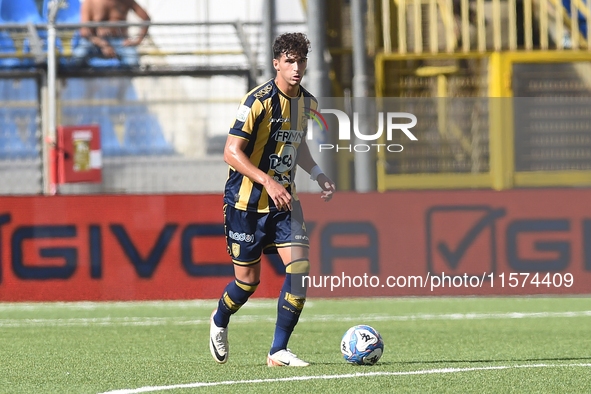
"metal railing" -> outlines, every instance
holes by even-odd
[[[583,0],[496,0],[487,1],[483,0],[382,0],[381,6],[384,15],[389,15],[393,6],[397,13],[397,20],[386,17],[382,19],[383,33],[383,47],[385,53],[413,54],[498,51],[505,50],[513,51],[521,49],[528,51],[535,50],[566,50],[591,49],[587,39],[591,34],[591,2]]]
[[[96,27],[125,27],[133,37],[145,23],[55,24],[57,68],[55,89],[57,125],[96,123],[103,127],[103,184],[71,184],[59,186],[59,193],[169,193],[220,192],[228,170],[220,154],[232,117],[240,99],[259,78],[264,53],[260,23],[227,22],[223,23],[152,23],[147,36],[137,48],[141,60],[138,67],[121,67],[116,64],[106,67],[73,67],[71,62],[81,26]],[[0,30],[0,64],[0,138],[12,139],[16,144],[2,146],[0,150],[0,194],[35,194],[43,191],[43,168],[46,164],[41,155],[49,134],[47,67],[48,25],[1,24]],[[280,23],[277,27],[278,33],[303,26],[303,22]]]

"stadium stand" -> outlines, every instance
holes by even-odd
[[[6,54],[15,54],[16,50],[14,43],[8,32],[4,31],[0,31],[0,56]],[[0,57],[0,68],[12,68],[20,65],[20,59],[13,57]],[[0,24],[4,23],[0,18]]]
[[[167,143],[163,136],[161,128],[156,117],[151,114],[146,115],[127,115],[125,123],[125,133],[124,146],[127,152],[131,154],[149,154],[164,155],[174,153],[174,149]]]
[[[32,78],[24,78],[22,79],[0,79],[0,100],[8,102],[11,101],[28,101],[35,102],[37,99],[37,86],[36,81]]]
[[[8,54],[15,53],[16,49],[13,40],[8,32],[0,29],[0,56],[4,54]],[[19,58],[5,57],[0,57],[0,68],[11,68],[19,65],[20,63]],[[1,25],[9,21],[4,19],[3,14],[3,2],[6,2],[8,0],[0,0],[0,25]]]
[[[137,95],[131,83],[124,79],[87,80],[80,78],[70,78],[62,94],[63,103],[78,103],[86,101],[101,102],[110,102],[114,104],[98,106],[65,105],[62,111],[62,124],[76,125],[89,124],[98,124],[101,129],[101,143],[104,156],[138,155],[167,155],[175,153],[173,147],[168,144],[163,135],[161,126],[157,117],[149,113],[149,109],[145,104],[138,101]],[[119,138],[116,131],[119,127],[121,131]]]
[[[67,0],[67,8],[60,8],[57,13],[56,18],[56,23],[80,23],[80,0]],[[48,20],[48,16],[49,4],[50,0],[44,0],[43,7],[43,18],[46,22]]]
[[[1,4],[1,9],[0,14],[3,19],[8,22],[29,23],[44,23],[33,0],[3,0]]]
[[[579,11],[578,13],[577,11],[578,26],[580,33],[584,36],[582,37],[587,38],[587,20],[585,16]],[[571,5],[571,0],[562,0],[562,3],[564,7],[567,14],[572,18]],[[585,5],[588,0],[582,0],[582,4]]]
[[[0,108],[0,158],[15,159],[33,159],[38,155],[36,129],[37,129],[35,121],[36,115],[36,108]]]

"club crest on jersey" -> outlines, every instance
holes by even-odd
[[[302,140],[304,136],[304,132],[303,131],[291,130],[278,130],[275,135],[275,140],[279,142],[301,143]]]
[[[232,243],[231,250],[232,248],[232,254],[236,259],[240,254],[240,245],[236,243]]]

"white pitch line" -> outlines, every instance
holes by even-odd
[[[370,322],[405,321],[454,320],[510,319],[537,318],[558,318],[591,317],[591,311],[575,311],[573,312],[516,312],[502,313],[430,314],[422,314],[394,316],[381,314],[342,315],[316,315],[300,318],[300,322],[355,322],[359,321]],[[7,328],[21,327],[86,326],[147,326],[170,325],[194,325],[209,324],[209,319],[196,319],[189,317],[104,317],[102,318],[73,318],[51,319],[0,319],[0,327]],[[232,317],[233,323],[269,322],[275,322],[277,317],[269,315],[245,315]]]
[[[176,300],[174,301],[103,301],[97,302],[91,301],[69,302],[37,302],[15,303],[0,303],[0,312],[5,311],[35,311],[40,310],[44,311],[61,309],[70,310],[90,310],[113,309],[125,309],[142,307],[153,308],[175,308],[179,309],[198,308],[208,309],[215,308],[218,304],[218,300]],[[275,309],[277,306],[277,300],[272,300],[259,299],[245,305],[244,309]],[[305,307],[309,307],[313,302],[307,302]]]
[[[475,367],[465,368],[450,368],[410,371],[392,372],[375,372],[333,375],[302,376],[298,376],[282,378],[245,380],[214,382],[200,382],[163,386],[149,386],[133,389],[122,389],[105,392],[100,394],[130,394],[169,390],[176,389],[193,388],[226,385],[269,383],[293,381],[320,380],[339,379],[363,377],[378,376],[397,376],[414,375],[441,374],[489,370],[501,370],[521,368],[553,368],[576,367],[591,367],[591,364],[583,363],[577,364],[534,364],[524,365],[502,366]]]

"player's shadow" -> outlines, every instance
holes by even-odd
[[[402,361],[389,364],[406,364],[410,365],[417,364],[433,364],[468,363],[483,363],[506,362],[536,362],[559,361],[576,361],[591,360],[591,357],[566,357],[544,358],[535,358],[513,359],[488,359],[466,360],[441,360],[419,361]]]
[[[462,360],[440,360],[418,361],[379,361],[377,366],[392,365],[405,365],[428,364],[457,364],[480,363],[518,362],[540,362],[563,361],[591,361],[591,356],[589,357],[567,357],[545,358],[503,359],[484,359],[468,360],[470,359]],[[315,362],[313,365],[317,366],[320,365],[326,366],[343,365],[342,362],[327,362],[319,363]],[[372,366],[368,365],[363,367],[371,368]]]

